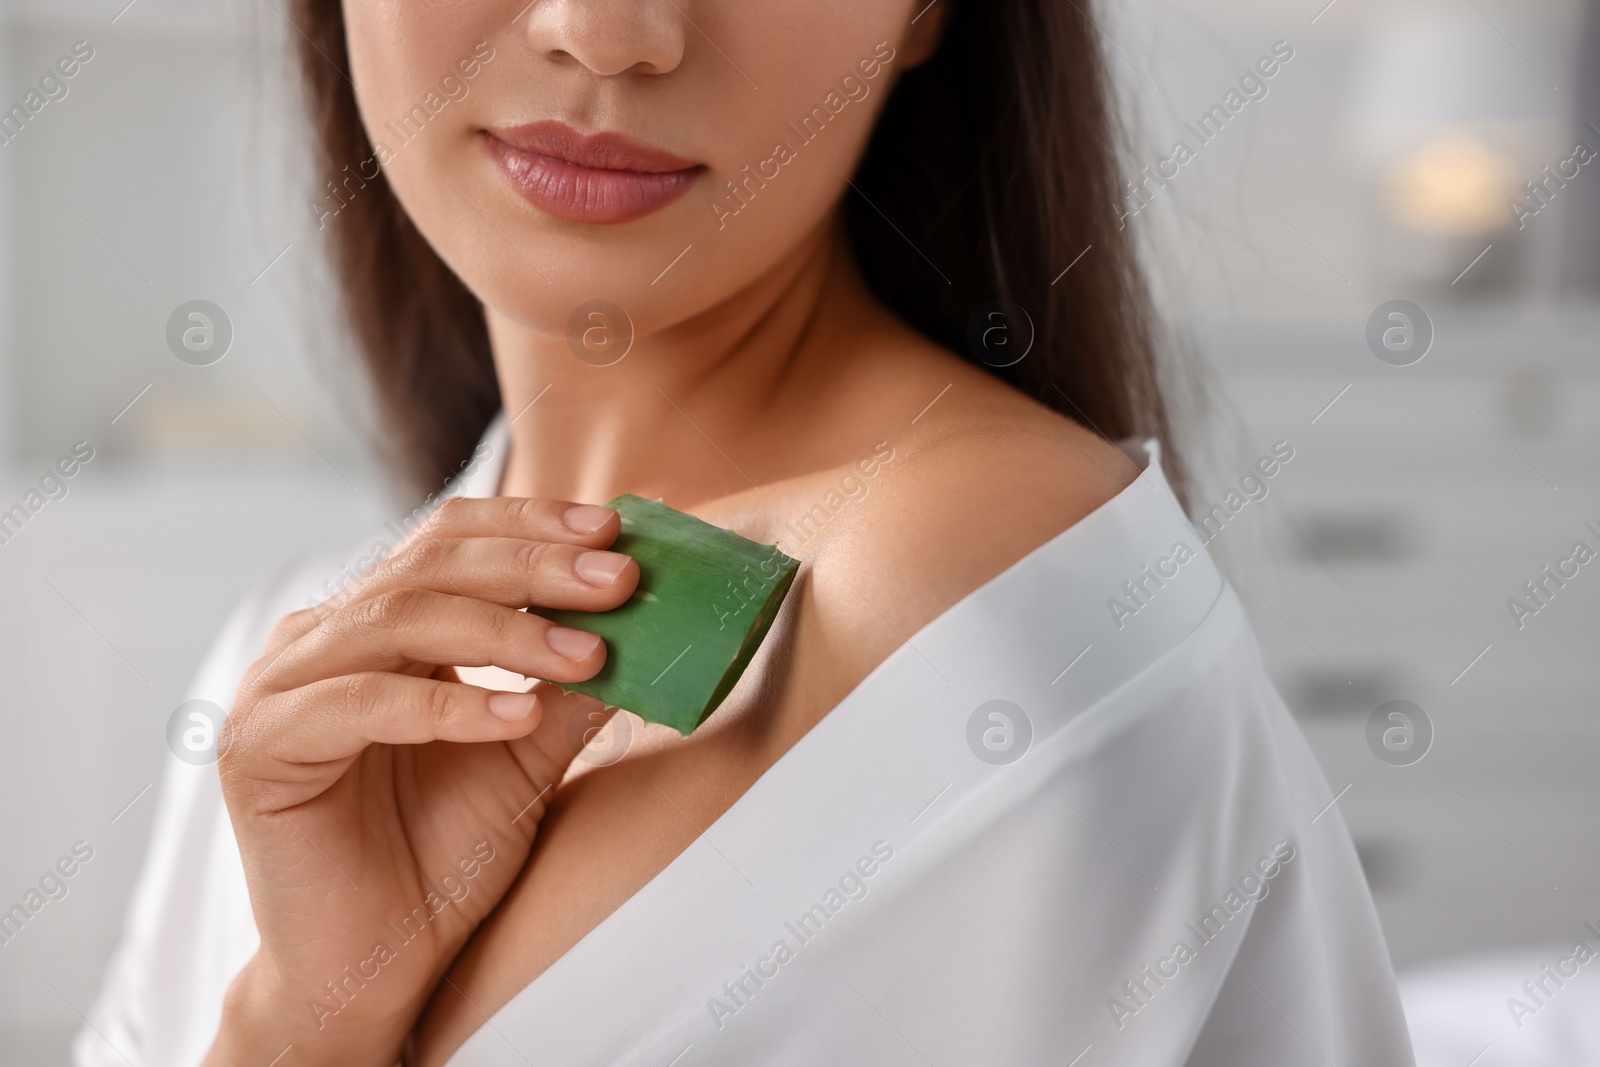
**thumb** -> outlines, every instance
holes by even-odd
[[[607,706],[595,698],[565,691],[553,683],[537,680],[529,691],[537,693],[543,713],[540,722],[533,732],[510,743],[512,750],[527,773],[542,788],[548,784],[558,785],[576,763],[580,768],[610,766],[626,754],[633,739],[632,717]]]

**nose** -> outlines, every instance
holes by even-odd
[[[685,45],[684,25],[690,0],[535,0],[527,14],[525,32],[534,52],[560,62],[574,62],[603,77],[627,73],[666,74],[681,63]]]

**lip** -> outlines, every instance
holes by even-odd
[[[538,209],[558,218],[582,223],[613,224],[634,220],[662,209],[682,196],[704,171],[704,166],[611,131],[584,133],[564,123],[554,120],[484,130],[486,148],[512,188]]]

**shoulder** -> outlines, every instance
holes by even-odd
[[[1116,496],[1137,477],[1141,469],[1114,445],[1048,409],[1007,390],[1009,394],[953,406],[941,421],[882,445],[870,477],[863,472],[864,491],[850,503],[803,554],[811,567],[799,623],[814,664],[835,683],[830,697],[839,698],[910,637],[970,593]]]
[[[920,572],[935,590],[980,584],[1110,500],[1136,478],[1140,469],[1114,445],[1052,413],[1052,419],[1010,424],[978,424],[930,434],[901,449],[865,502],[860,523],[849,532],[850,555],[881,562],[893,558]]]

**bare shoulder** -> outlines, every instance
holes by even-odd
[[[1140,469],[1112,443],[1032,401],[1000,386],[1000,391],[951,408],[946,417],[898,441],[882,442],[871,464],[856,475],[863,488],[805,549],[810,572],[799,623],[799,654],[828,681],[809,703],[826,709],[923,626],[1019,560],[1114,497],[1137,477]]]

